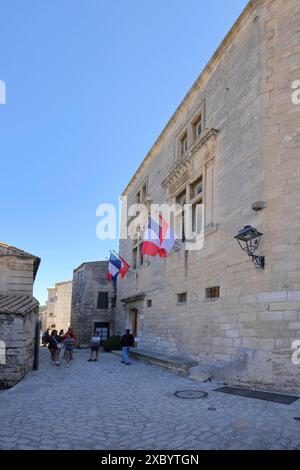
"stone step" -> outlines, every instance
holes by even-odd
[[[138,348],[136,349],[132,348],[130,352],[131,357],[137,360],[141,360],[152,365],[164,368],[172,372],[184,377],[188,377],[190,368],[198,365],[198,362],[189,358],[184,356],[170,355],[164,353],[152,351]],[[121,351],[111,351],[115,354],[121,356]]]

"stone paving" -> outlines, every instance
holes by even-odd
[[[77,351],[71,367],[67,369],[63,360],[59,368],[50,364],[47,349],[41,348],[40,371],[29,373],[23,381],[11,389],[0,392],[0,449],[100,449],[111,450],[130,449],[191,450],[214,449],[300,449],[300,422],[293,417],[300,417],[300,400],[289,406],[246,398],[232,396],[212,391],[220,385],[216,383],[198,383],[175,375],[165,370],[137,361],[128,366],[121,364],[118,355],[102,353],[99,362],[87,362],[88,350]],[[208,391],[207,399],[186,400],[175,397],[173,392],[187,389]]]

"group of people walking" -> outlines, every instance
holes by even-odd
[[[42,344],[48,347],[50,354],[52,364],[59,366],[60,364],[59,359],[62,349],[64,349],[64,358],[65,358],[67,367],[70,367],[70,364],[73,359],[73,354],[74,348],[78,343],[77,337],[74,333],[72,328],[69,328],[66,335],[62,329],[58,334],[58,330],[53,329],[50,335],[50,329],[46,330],[42,337]],[[128,328],[125,333],[121,338],[122,356],[121,362],[126,365],[130,365],[129,356],[130,347],[134,346],[134,337]],[[99,351],[100,351],[101,339],[99,334],[96,330],[90,341],[90,356],[88,360],[89,362],[98,361]]]
[[[70,367],[70,364],[73,359],[73,354],[74,348],[78,342],[72,328],[69,328],[65,335],[62,329],[58,334],[58,330],[53,329],[50,335],[50,330],[47,330],[44,334],[42,338],[42,342],[44,346],[48,345],[49,350],[52,364],[59,366],[60,364],[59,359],[61,351],[64,347],[64,359],[65,357],[67,367]]]

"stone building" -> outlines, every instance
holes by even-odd
[[[123,194],[129,206],[133,203],[157,204],[176,203],[204,204],[204,247],[200,250],[186,250],[185,240],[166,259],[142,257],[143,226],[137,228],[136,239],[120,240],[120,254],[135,267],[124,281],[118,283],[117,323],[119,329],[129,326],[142,338],[144,348],[194,358],[216,375],[224,377],[231,383],[250,383],[258,387],[299,392],[300,371],[291,361],[292,342],[300,337],[300,106],[292,103],[293,82],[300,79],[300,4],[298,0],[252,0],[247,6],[175,112],[128,184]],[[235,240],[234,235],[247,224],[263,233],[257,255],[265,255],[265,269],[257,269]]]
[[[39,303],[33,296],[33,285],[40,262],[39,258],[21,250],[6,244],[0,242],[0,388],[13,386],[22,379],[28,370],[38,366],[39,326]]]
[[[72,281],[64,281],[62,282],[56,283],[54,287],[48,289],[47,313],[47,317],[46,322],[47,328],[66,331],[70,325],[71,312],[72,290]]]
[[[82,264],[74,270],[73,281],[73,287],[71,317],[71,325],[79,339],[81,345],[88,345],[92,334],[95,330],[99,332],[102,341],[111,336],[115,331],[115,289],[113,283],[107,282],[108,261],[99,261],[95,262],[87,262]]]
[[[33,296],[33,285],[40,263],[40,258],[39,258],[24,251],[6,244],[0,242],[0,294],[10,295]]]
[[[39,309],[39,318],[41,327],[41,331],[44,332],[47,328],[47,306],[40,306]]]

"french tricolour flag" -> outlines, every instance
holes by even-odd
[[[131,267],[125,260],[125,259],[118,255],[121,261],[120,274],[121,279],[123,279],[126,275],[128,271]]]
[[[154,257],[158,255],[161,257],[166,257],[170,252],[174,244],[176,239],[174,231],[164,219],[163,219],[161,215],[159,217],[159,223],[155,221],[152,217],[149,222],[148,227],[145,233],[142,250],[142,255],[148,255]]]
[[[173,247],[176,239],[176,237],[175,233],[173,229],[163,218],[161,214],[159,215],[160,225],[160,251],[159,253],[161,257],[165,257],[169,254]]]
[[[121,267],[121,260],[113,254],[111,252],[110,257],[108,267],[107,279],[109,282],[115,279],[118,275],[120,271]]]

